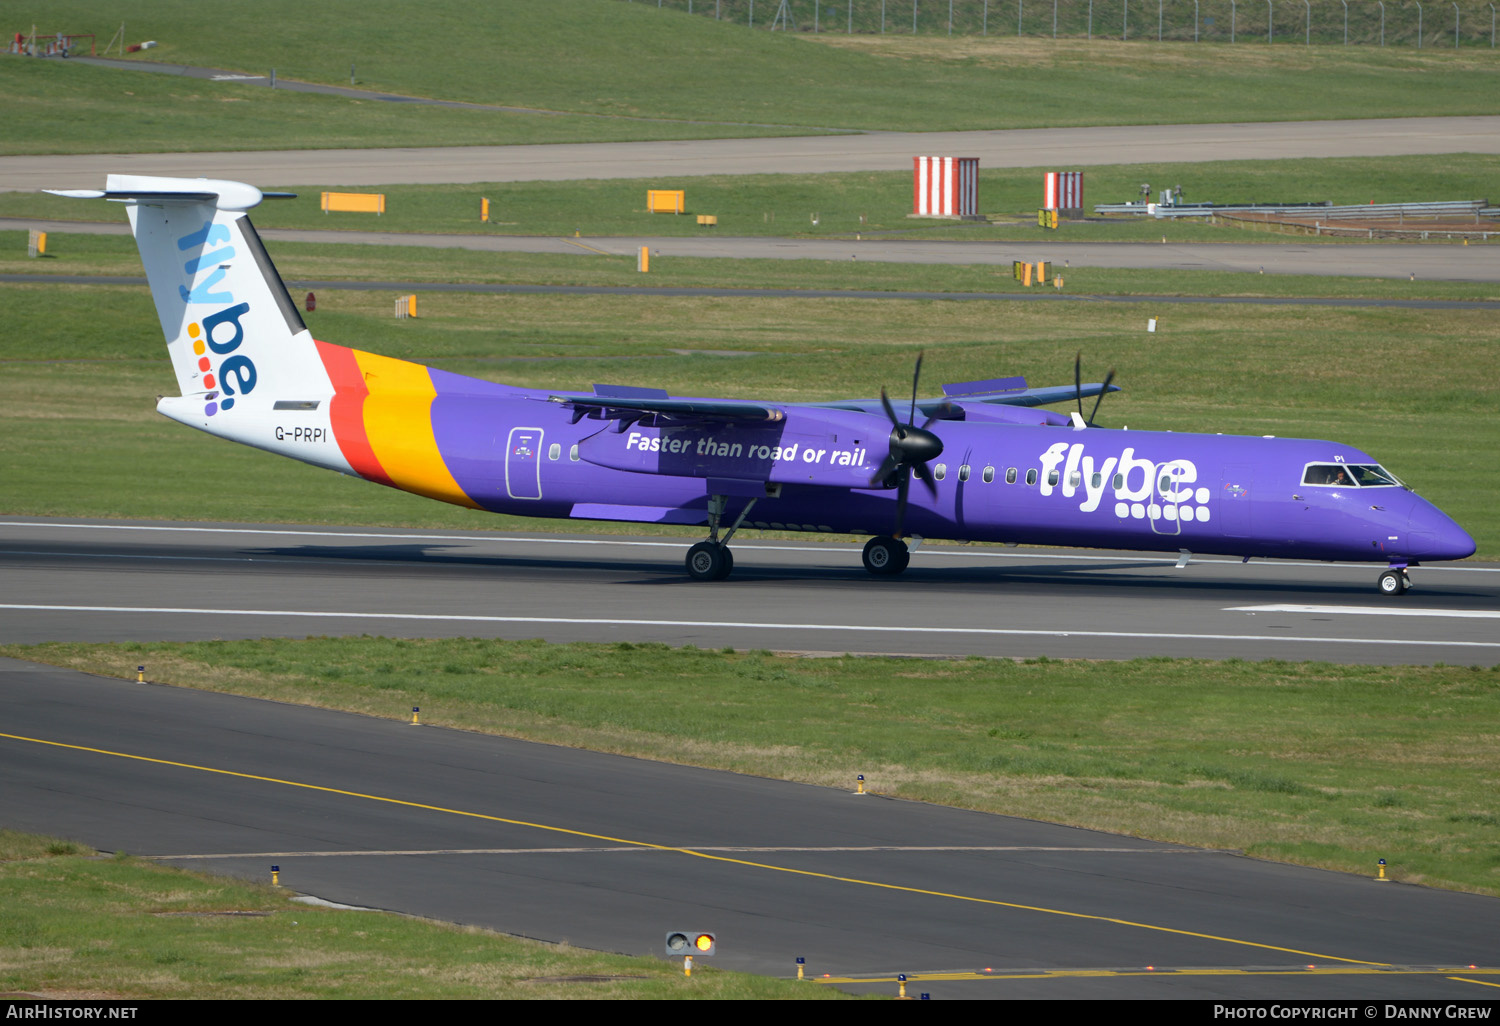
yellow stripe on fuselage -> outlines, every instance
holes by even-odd
[[[457,484],[439,452],[431,421],[431,404],[437,393],[426,366],[355,350],[354,354],[369,393],[363,405],[363,420],[369,443],[382,468],[400,489],[473,509],[478,507]]]

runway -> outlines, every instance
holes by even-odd
[[[106,173],[225,178],[263,186],[364,186],[692,176],[716,174],[807,174],[910,169],[913,154],[944,153],[979,157],[981,167],[1080,167],[1115,164],[1500,152],[1500,116],[1456,117],[1182,125],[1148,125],[923,133],[890,133],[617,143],[334,150],[235,151],[164,154],[96,154],[0,157],[0,191],[100,188]]]
[[[162,640],[356,634],[541,638],[555,642],[646,640],[699,647],[918,655],[1119,659],[1146,656],[1308,660],[1371,664],[1500,663],[1500,566],[1465,563],[1413,569],[1414,589],[1401,599],[1383,598],[1374,586],[1381,567],[1198,557],[1179,570],[1175,555],[922,544],[901,578],[871,578],[860,565],[859,545],[736,538],[734,575],[726,582],[705,585],[686,578],[681,560],[691,539],[232,525],[47,521],[12,517],[0,520],[0,641],[26,643],[48,640]]]
[[[927,805],[204,692],[114,680],[0,659],[0,690],[6,711],[0,731],[0,820],[17,829],[57,834],[178,865],[266,881],[274,863],[286,888],[350,905],[388,909],[592,948],[658,955],[667,930],[708,929],[718,934],[717,966],[791,978],[801,956],[811,977],[851,990],[895,995],[895,973],[910,974],[910,993],[945,998],[1428,999],[1488,1003],[1500,974],[1492,955],[1497,900],[1268,863],[1234,855]]]

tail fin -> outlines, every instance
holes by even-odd
[[[246,213],[266,195],[254,187],[236,182],[111,174],[105,191],[66,191],[57,194],[83,198],[103,198],[125,202],[183,399],[171,402],[174,419],[222,418],[253,393],[280,399],[325,397],[334,391],[313,340]]]

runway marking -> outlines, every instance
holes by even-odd
[[[496,535],[454,535],[387,532],[317,531],[265,528],[182,527],[162,525],[67,524],[0,520],[0,527],[19,527],[58,530],[82,529],[182,533],[241,534],[301,537],[394,540],[483,542],[593,546],[613,546],[681,549],[684,543],[680,540],[658,542],[626,538],[558,538],[541,534],[516,536]],[[919,551],[919,555],[962,558],[1118,562],[1158,561],[1166,565],[1174,565],[1178,556],[1160,556],[1148,552],[1130,556],[1005,552],[982,549],[953,550],[924,546]],[[743,548],[752,551],[792,552],[859,552],[861,547],[831,543],[824,545],[792,545],[769,543],[756,543]],[[1335,564],[1289,560],[1260,559],[1256,565],[1298,567],[1310,570],[1355,570],[1387,565],[1383,563],[1357,563]],[[1500,572],[1500,567],[1478,566],[1423,566],[1423,572]],[[1240,558],[1195,557],[1192,564],[1241,564]]]
[[[1283,976],[1421,976],[1444,975],[1456,972],[1487,974],[1500,974],[1500,969],[1463,967],[1337,966],[1296,966],[1290,967],[1241,968],[1236,967],[1018,970],[908,973],[904,974],[908,983],[990,980],[1037,980],[1090,978],[1239,976],[1250,977]],[[821,984],[843,984],[898,983],[897,976],[881,974],[868,976],[816,977],[811,981]],[[1500,983],[1464,979],[1449,975],[1448,979],[1500,987]]]
[[[701,852],[755,853],[909,853],[913,852],[1000,853],[1043,852],[1056,853],[1233,855],[1239,853],[1221,849],[1048,846],[700,846],[692,849]],[[672,850],[638,846],[475,849],[284,851],[270,852],[175,854],[143,855],[139,857],[157,860],[214,860],[254,858],[347,857],[383,856],[584,854],[638,853]]]
[[[616,255],[581,242],[576,239],[561,237],[561,241],[596,254],[609,256]]]
[[[1,738],[241,779],[267,783],[521,827],[615,844],[681,854],[691,857],[803,877],[909,894],[929,896],[995,907],[1139,929],[1312,958],[1368,966],[1383,966],[1387,963],[1317,953],[1276,945],[1111,917],[863,879],[734,858],[707,850],[637,841],[575,829],[331,787],[244,772],[5,733],[0,733]]]
[[[1379,645],[1403,647],[1500,648],[1500,642],[1278,635],[1103,631],[937,626],[798,623],[508,616],[465,614],[234,609],[206,609],[182,607],[53,605],[47,604],[0,604],[0,609],[23,611],[163,614],[174,615],[272,617],[436,622],[595,626],[750,629],[754,630],[955,635],[1164,640],[1298,642],[1320,644]]]
[[[1459,982],[1467,982],[1485,986],[1500,987],[1500,983],[1496,983],[1487,981],[1467,979],[1463,977],[1454,976],[1450,976],[1449,979]],[[1476,971],[1471,969],[1464,969],[1463,971],[1469,972]]]
[[[1378,606],[1299,605],[1295,604],[1271,604],[1234,607],[1225,607],[1225,611],[1307,613],[1311,614],[1320,613],[1344,615],[1365,615],[1411,617],[1435,617],[1489,619],[1500,619],[1500,610],[1475,610]]]

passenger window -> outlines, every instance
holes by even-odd
[[[1056,469],[1049,471],[1048,480],[1049,485],[1054,486],[1058,484],[1060,477],[1059,473]]]
[[[995,477],[995,468],[992,466],[988,466],[984,468],[982,475],[982,480],[986,483],[992,483]]]
[[[960,466],[959,471],[959,482],[965,482],[969,481],[971,469],[969,465],[965,464]]]
[[[549,449],[548,456],[549,460],[554,461],[558,460],[561,455],[561,446],[557,443],[553,443]]]
[[[1013,467],[1006,470],[1005,480],[1007,484],[1012,484],[1016,483],[1017,477],[1017,469]]]
[[[1102,474],[1097,472],[1092,475],[1091,482],[1091,487],[1096,490],[1100,488],[1102,484]]]
[[[1124,475],[1116,473],[1112,480],[1112,487],[1117,490],[1123,488],[1124,484]]]
[[[1028,469],[1026,474],[1025,483],[1029,486],[1034,486],[1037,482],[1038,474],[1037,469]]]
[[[937,464],[934,468],[934,478],[939,481],[943,480],[946,475],[946,464]]]
[[[1081,474],[1075,470],[1069,476],[1069,483],[1071,487],[1076,488],[1081,484]]]
[[[580,458],[578,445],[576,443],[571,446],[569,459],[574,462],[578,462]]]

